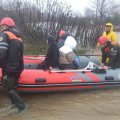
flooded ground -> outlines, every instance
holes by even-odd
[[[106,119],[113,120],[120,120],[120,112],[119,114],[120,108],[120,89],[116,89],[112,90],[108,89],[110,90],[104,90],[92,91],[82,92],[78,91],[74,92],[66,92],[54,93],[34,94],[22,94],[21,96],[28,105],[29,105],[28,110],[28,111],[20,115],[21,114],[13,114],[7,115],[1,118],[0,120],[68,120],[108,120]],[[2,110],[3,108],[8,102],[7,98],[3,95],[1,93],[0,98],[0,106]]]
[[[31,94],[21,94],[21,96],[23,99],[28,105],[28,111],[22,114],[15,114],[15,113],[7,115],[8,110],[7,112],[1,112],[0,112],[0,116],[2,116],[3,113],[5,113],[6,115],[3,117],[0,117],[0,120],[120,120],[120,112],[119,114],[120,108],[120,89],[111,89],[107,90],[88,91],[84,92],[79,91],[71,92],[67,92],[51,93]],[[0,94],[0,111],[3,110],[9,102],[7,98],[1,93]],[[120,33],[118,33],[119,39],[120,42]],[[98,53],[100,52],[96,51],[98,55]]]

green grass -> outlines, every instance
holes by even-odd
[[[43,43],[39,43],[37,44],[25,44],[24,47],[24,54],[27,55],[39,55],[46,54],[48,46],[46,45],[48,44]]]
[[[27,55],[42,55],[46,54],[48,47],[49,46],[45,43],[40,43],[36,44],[25,44],[24,47],[24,54]],[[86,49],[84,48],[80,48],[76,50],[77,54],[78,55],[85,54],[86,53]]]
[[[75,51],[77,51],[77,55],[81,55],[86,53],[86,49],[84,48],[80,48]]]
[[[28,36],[23,36],[24,44],[24,55],[46,55],[48,47],[48,45],[46,41],[47,40],[38,41],[40,42],[36,41],[30,40],[32,39]],[[78,48],[79,44],[77,47],[76,53],[77,51],[77,55],[85,54],[87,50],[85,49],[87,48],[79,47]]]

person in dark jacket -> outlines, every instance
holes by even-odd
[[[59,59],[59,52],[56,42],[55,37],[51,35],[48,35],[47,40],[48,38],[48,45],[49,47],[48,48],[46,57],[42,64],[38,67],[44,69],[49,69],[50,67],[53,68],[57,68],[59,65],[59,61],[58,63]]]
[[[101,66],[104,67],[105,66],[105,68],[108,66],[109,67],[114,68],[120,68],[120,47],[117,45],[112,45],[110,41],[107,40],[107,37],[101,36],[103,37],[100,37],[98,42],[101,46],[102,57]],[[109,58],[109,59],[108,63],[106,63],[107,58]],[[106,67],[105,65],[107,65]]]
[[[65,31],[64,30],[60,30],[57,34],[57,38],[56,41],[58,44],[61,40],[61,38],[65,33]]]
[[[65,41],[66,40],[68,36],[72,36],[73,38],[73,36],[66,32],[62,30],[58,33],[57,44],[59,50],[63,45],[64,45]]]
[[[0,64],[2,68],[2,84],[4,93],[10,98],[11,102],[11,104],[17,107],[20,113],[26,109],[26,105],[25,104],[18,94],[16,90],[17,84],[18,84],[18,80],[23,70],[23,43],[21,37],[20,39],[20,34],[18,30],[15,28],[15,24],[13,20],[11,18],[7,17],[1,20],[0,25],[2,28],[0,35]]]

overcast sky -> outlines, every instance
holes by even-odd
[[[85,8],[89,6],[89,1],[91,0],[62,0],[60,1],[67,2],[72,5],[72,9],[75,11],[79,11],[80,13],[84,13]]]
[[[91,0],[62,0],[71,4],[73,9],[77,11],[78,11],[78,10],[83,12],[85,9],[89,4],[89,1]]]
[[[61,1],[67,2],[72,5],[72,9],[74,9],[76,11],[81,11],[79,12],[84,13],[85,8],[88,7],[89,7],[90,3],[91,0],[63,0]],[[120,0],[115,0],[113,1],[118,2],[119,1],[120,3]]]

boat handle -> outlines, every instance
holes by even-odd
[[[114,77],[112,76],[105,76],[105,80],[114,80]]]
[[[46,82],[46,78],[36,78],[35,81],[36,83],[40,83],[43,82],[41,83]]]

